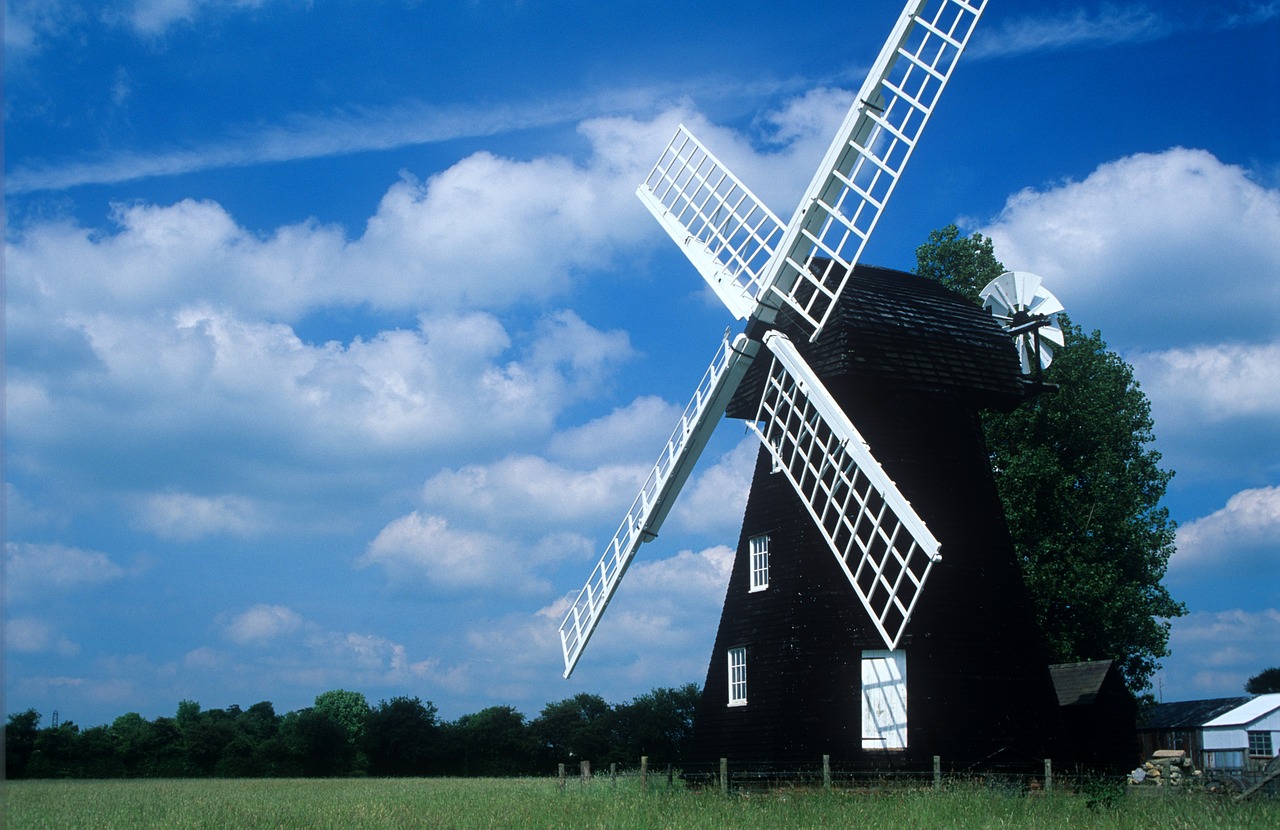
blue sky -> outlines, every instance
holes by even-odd
[[[32,707],[91,726],[128,711],[167,716],[184,697],[210,707],[270,700],[285,712],[334,687],[435,701],[447,718],[506,703],[534,716],[544,704],[587,690],[619,703],[656,686],[703,682],[755,448],[739,423],[723,423],[659,540],[645,546],[571,681],[560,679],[558,619],[626,510],[731,319],[632,193],[682,120],[780,215],[788,216],[899,10],[899,2],[598,3],[377,0],[9,0],[5,21],[6,405],[6,712]],[[993,237],[1005,266],[1041,273],[1075,319],[1130,360],[1154,407],[1158,448],[1176,474],[1166,502],[1181,529],[1167,584],[1187,606],[1154,689],[1167,700],[1239,694],[1246,678],[1280,658],[1280,14],[1280,2],[992,2],[863,260],[907,269],[930,230],[954,222]]]

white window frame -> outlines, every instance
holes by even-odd
[[[907,668],[906,651],[899,650],[864,650],[861,654],[862,745],[865,749],[906,750],[908,737],[907,722]]]
[[[727,658],[728,666],[728,706],[745,706],[747,702],[746,650],[744,646],[729,649]]]
[[[1275,756],[1271,731],[1247,731],[1248,747],[1248,755],[1252,758],[1270,758]]]
[[[749,538],[750,564],[750,592],[762,591],[768,588],[769,582],[769,535],[759,535]]]

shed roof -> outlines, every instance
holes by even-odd
[[[1260,695],[1216,716],[1205,724],[1206,727],[1242,726],[1247,725],[1275,711],[1280,708],[1280,693]]]
[[[1139,731],[1148,731],[1199,728],[1222,713],[1232,710],[1249,701],[1249,697],[1236,697],[1163,703],[1155,705],[1139,727]]]
[[[1049,665],[1049,669],[1055,688],[1060,706],[1087,705],[1094,702],[1113,664],[1112,660],[1103,660]]]

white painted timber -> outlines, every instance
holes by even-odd
[[[811,340],[818,336],[877,223],[985,7],[987,0],[913,0],[907,3],[787,227],[777,256],[765,277],[765,287],[775,290],[812,328]]]
[[[871,453],[868,445],[785,335],[775,331],[766,335],[764,341],[774,358],[754,422],[749,424],[772,454],[775,468],[787,477],[805,505],[890,651],[897,648],[933,564],[941,558],[938,542]]]
[[[782,222],[682,125],[636,193],[737,319],[746,319],[756,310],[761,275],[782,235]]]
[[[902,650],[867,650],[862,652],[861,665],[861,725],[862,745],[864,749],[883,749],[894,750],[907,748],[907,667],[906,652]]]
[[[727,334],[643,486],[588,580],[569,609],[560,627],[560,635],[565,666],[564,676],[568,678],[640,545],[655,537],[720,419],[759,345],[740,334],[731,344]]]

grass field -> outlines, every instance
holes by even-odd
[[[615,787],[600,778],[586,788],[574,781],[562,793],[553,779],[205,779],[199,780],[26,781],[4,782],[6,828],[182,829],[289,828],[395,829],[546,828],[573,830],[648,828],[884,828],[891,830],[915,828],[1129,828],[1136,830],[1203,830],[1207,828],[1253,828],[1273,830],[1280,826],[1280,803],[1270,801],[1235,804],[1225,798],[1193,793],[1154,798],[1120,797],[1108,802],[1070,794],[1020,796],[960,784],[940,791],[900,788],[876,792],[849,793],[783,789],[774,793],[725,796],[714,790],[667,789],[664,783],[642,794],[635,779],[624,779]]]

